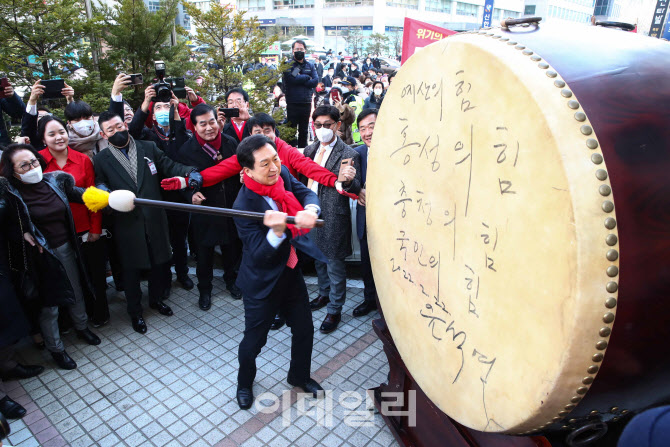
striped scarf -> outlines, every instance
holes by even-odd
[[[138,171],[137,160],[137,152],[135,140],[129,135],[128,155],[128,159],[119,148],[113,147],[110,143],[109,149],[113,155],[130,176],[136,187],[137,185],[137,175]]]

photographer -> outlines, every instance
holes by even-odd
[[[246,122],[250,119],[249,108],[249,97],[247,92],[240,87],[235,87],[227,91],[225,95],[225,100],[228,108],[234,108],[238,109],[238,116],[232,117],[228,120],[225,116],[221,117],[226,121],[223,126],[223,134],[229,135],[238,143],[250,134],[248,129],[246,129]]]
[[[305,52],[306,46],[304,41],[300,40],[296,40],[292,45],[293,59],[292,65],[287,71],[283,73],[283,83],[286,97],[287,107],[287,118],[289,123],[293,126],[297,126],[298,132],[297,146],[303,148],[307,146],[308,128],[311,109],[311,104],[313,92],[318,83],[318,78],[316,70],[313,65],[305,59]],[[292,145],[296,142],[290,142]]]
[[[3,89],[4,98],[0,100],[0,146],[7,146],[12,143],[6,124],[2,114],[5,113],[16,119],[21,118],[25,105],[17,93],[15,92],[13,87],[9,84]]]
[[[190,103],[191,107],[182,102],[178,102],[177,106],[179,115],[187,130],[193,132],[194,128],[189,119],[192,108],[200,104],[204,104],[206,103],[202,97],[198,96],[194,90],[189,87],[185,87],[188,99]],[[149,101],[147,116],[144,122],[147,127],[151,128],[153,125],[153,102]],[[177,148],[181,147],[177,144]],[[154,90],[154,97],[155,95],[155,88]]]

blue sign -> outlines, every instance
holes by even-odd
[[[661,37],[665,39],[670,40],[670,20],[666,21]]]
[[[491,27],[494,0],[485,0],[485,2],[482,23],[482,27]]]
[[[276,24],[276,19],[258,19],[258,22],[262,25],[269,25]]]

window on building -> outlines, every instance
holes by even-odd
[[[471,4],[467,3],[457,2],[456,11],[456,15],[464,16],[477,17],[479,9],[478,5]]]
[[[148,2],[147,6],[149,11],[154,12],[158,11],[160,8],[160,3],[161,2],[152,0]]]
[[[511,18],[516,18],[520,17],[520,12],[508,10],[503,10],[502,19]]]
[[[189,15],[184,13],[183,18],[183,28],[186,30],[190,30],[191,28],[191,24],[190,17]]]
[[[534,15],[536,10],[536,5],[526,5],[524,9],[524,15]]]
[[[418,9],[418,0],[387,0],[387,6],[403,8],[410,9]]]
[[[310,8],[314,8],[314,0],[274,0],[274,9],[278,10],[279,9],[297,9]]]
[[[265,0],[237,0],[237,6],[239,10],[258,11],[265,10]]]
[[[452,4],[451,0],[426,0],[425,9],[427,11],[439,12],[446,13],[450,13]]]
[[[343,7],[364,6],[374,6],[374,0],[325,0],[324,7]]]

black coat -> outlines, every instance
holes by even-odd
[[[194,237],[197,244],[210,247],[230,243],[232,238],[237,238],[234,221],[230,218],[193,213],[191,219]],[[204,206],[211,206],[225,208],[232,208],[241,186],[239,176],[236,175],[214,185],[202,188],[200,192],[205,196]],[[221,160],[214,160],[207,154],[194,136],[179,149],[175,159],[182,164],[194,166],[200,171],[218,164]],[[222,143],[219,152],[223,160],[236,155],[237,142],[227,134],[222,134]]]
[[[149,253],[149,240],[154,265],[168,262],[172,255],[166,214],[162,208],[137,207],[129,213],[114,212],[116,235],[114,235],[123,267],[131,269],[150,269],[152,264]],[[151,142],[136,140],[138,173],[137,178],[137,185],[111,152],[114,148],[105,148],[95,156],[94,163],[97,184],[104,184],[111,190],[132,190],[138,198],[161,200],[160,179],[165,177],[186,176],[195,168],[177,163],[170,159]],[[157,173],[153,175],[149,166],[149,159],[154,163]]]
[[[16,214],[13,210],[9,215],[13,221],[11,227],[14,233],[8,236],[10,243],[9,248],[11,252],[10,257],[12,266],[20,281],[27,272],[33,273],[31,278],[37,288],[40,302],[39,306],[52,306],[74,304],[75,300],[75,294],[64,267],[52,250],[56,247],[51,247],[44,236],[31,220],[28,209],[22,198],[20,192],[8,181],[0,176],[1,191],[4,191],[0,200],[5,202],[5,206],[16,209]],[[59,171],[44,174],[43,181],[53,190],[66,206],[68,218],[65,224],[68,229],[68,240],[73,248],[79,269],[82,291],[95,299],[83,262],[76,231],[69,203],[83,203],[82,196],[84,189],[75,186],[74,178],[69,174]],[[31,233],[35,239],[43,248],[43,253],[39,253],[37,249],[24,242],[23,235],[27,232]]]
[[[227,120],[224,126],[222,133],[229,136],[233,138],[235,142],[239,144],[240,140],[237,135],[234,126],[230,120]],[[251,130],[247,127],[245,122],[242,134],[242,139],[243,139],[250,135]]]
[[[285,94],[286,100],[288,104],[307,104],[311,103],[313,92],[319,81],[316,70],[311,62],[305,60],[301,63],[293,60],[289,69],[283,73],[283,89]],[[294,69],[297,74],[294,76]]]

